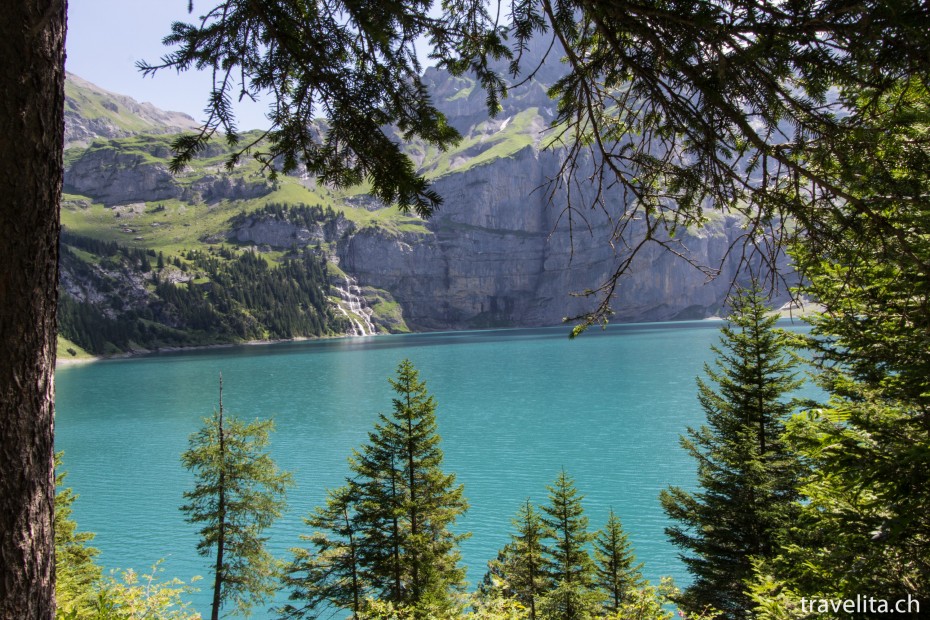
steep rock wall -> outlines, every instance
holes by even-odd
[[[592,308],[595,299],[572,294],[597,287],[615,270],[618,258],[608,241],[610,224],[600,212],[584,212],[585,224],[576,215],[574,231],[570,231],[565,214],[547,200],[546,181],[558,171],[558,154],[529,147],[515,155],[436,180],[435,187],[445,199],[442,209],[427,223],[429,233],[393,233],[379,229],[364,229],[344,240],[339,247],[340,265],[363,284],[389,290],[402,307],[409,326],[420,329],[451,329],[503,326],[553,325]],[[724,263],[721,277],[708,283],[705,274],[656,246],[641,253],[631,274],[624,279],[613,305],[618,322],[702,318],[717,313],[727,294],[735,268],[734,260]],[[699,236],[686,235],[681,240],[694,260],[706,265],[719,266],[729,243],[741,234],[736,221],[730,219],[703,230]]]

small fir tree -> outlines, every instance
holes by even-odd
[[[792,373],[793,361],[787,354],[787,335],[775,327],[777,318],[770,314],[760,290],[755,286],[748,290],[739,290],[731,300],[731,312],[722,331],[721,347],[712,348],[717,355],[716,370],[705,364],[705,371],[711,383],[698,379],[699,401],[707,416],[707,424],[696,430],[689,428],[687,437],[682,437],[682,445],[697,461],[699,490],[692,493],[673,486],[661,494],[661,503],[669,517],[680,524],[665,529],[672,542],[685,551],[684,560],[695,581],[680,595],[679,603],[687,612],[698,613],[710,608],[720,610],[727,618],[747,618],[753,605],[744,590],[752,574],[752,558],[768,558],[777,553],[779,533],[797,511],[800,465],[783,440],[784,421],[791,411],[786,396],[800,385]]]
[[[277,564],[265,547],[267,539],[263,533],[281,513],[285,506],[285,492],[291,481],[290,473],[280,472],[266,450],[274,422],[257,420],[248,424],[235,418],[224,418],[221,375],[219,409],[210,417],[205,419],[203,427],[190,437],[188,450],[181,455],[182,464],[195,475],[194,489],[183,494],[188,503],[181,507],[189,523],[201,525],[198,551],[202,556],[215,558],[211,619],[217,620],[221,608],[230,600],[240,612],[248,614],[253,604],[262,602],[276,590]]]
[[[594,542],[595,574],[595,583],[605,596],[604,609],[610,613],[617,613],[621,608],[622,604],[628,600],[636,589],[642,586],[644,581],[641,572],[643,563],[637,564],[632,545],[622,527],[621,520],[611,508],[605,528],[596,534]]]
[[[301,539],[310,543],[311,549],[297,548],[291,550],[294,556],[284,583],[293,589],[289,599],[297,604],[286,604],[281,611],[283,618],[315,618],[321,609],[338,608],[350,610],[353,618],[358,616],[365,598],[365,581],[362,574],[359,555],[360,547],[353,498],[349,487],[345,486],[328,492],[327,501],[325,507],[317,507],[311,515],[303,520],[306,525],[314,530],[311,535],[301,535]]]
[[[571,478],[563,470],[549,490],[549,504],[541,508],[544,514],[542,520],[549,542],[546,546],[544,560],[550,588],[540,604],[544,617],[571,620],[591,617],[597,609],[597,597],[594,587],[595,567],[587,548],[594,537],[588,531],[588,522],[581,503],[583,497],[577,491]]]
[[[326,512],[317,512],[327,517],[308,521],[311,526],[319,528],[314,550],[308,552],[307,561],[318,568],[328,561],[324,554],[335,549],[342,562],[339,569],[344,580],[350,569],[367,594],[396,612],[419,618],[448,615],[458,607],[457,595],[464,589],[464,570],[460,565],[459,543],[465,536],[451,532],[453,521],[467,509],[462,486],[455,483],[455,476],[442,471],[443,455],[437,430],[436,405],[409,359],[398,366],[396,379],[390,381],[395,393],[392,416],[381,414],[366,444],[349,459],[352,476],[346,489],[337,493],[349,515],[343,519],[333,518]],[[304,583],[304,590],[294,594],[312,609],[327,606],[358,610],[355,597],[321,597],[336,575],[319,570],[306,572],[307,578],[317,583]],[[355,565],[351,570],[346,561],[346,544],[351,536]],[[361,612],[366,615],[373,613],[363,602]]]
[[[485,579],[489,593],[493,595],[499,594],[516,600],[526,609],[530,620],[536,620],[538,616],[537,608],[540,599],[546,592],[548,585],[548,576],[545,569],[544,561],[546,529],[539,514],[528,499],[521,507],[512,522],[517,532],[511,535],[511,541],[500,551],[497,561],[489,563],[489,572]],[[494,588],[495,579],[500,582],[500,587]]]

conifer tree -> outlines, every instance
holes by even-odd
[[[303,522],[314,531],[309,535],[301,535],[301,539],[310,543],[312,549],[296,548],[291,550],[294,556],[284,583],[292,588],[290,600],[298,603],[285,605],[281,614],[287,618],[315,618],[321,609],[332,607],[350,610],[354,618],[358,616],[365,596],[365,581],[361,573],[360,556],[360,543],[354,505],[350,487],[344,486],[328,492],[326,505],[315,509]]]
[[[802,272],[810,279],[809,290],[823,310],[815,316],[809,344],[817,372],[816,381],[830,397],[791,421],[790,435],[798,450],[812,463],[812,473],[805,481],[803,511],[792,533],[792,547],[763,571],[794,591],[823,598],[853,598],[857,595],[890,598],[930,599],[930,453],[930,284],[927,274],[930,266],[930,202],[905,198],[908,192],[930,192],[930,91],[926,82],[900,79],[883,97],[871,90],[858,93],[857,114],[870,116],[877,130],[849,132],[843,136],[843,162],[825,155],[818,160],[826,174],[840,174],[856,195],[879,204],[886,226],[879,227],[856,220],[835,218],[830,225],[843,239],[833,248],[804,243],[793,255]]]
[[[56,602],[60,614],[75,614],[79,617],[92,613],[96,595],[96,588],[102,578],[102,568],[94,561],[100,550],[88,545],[94,538],[94,533],[78,531],[77,524],[72,517],[73,510],[72,505],[78,497],[71,488],[63,487],[66,474],[60,470],[62,453],[55,454],[57,492],[55,498],[55,512],[54,517],[55,539]]]
[[[622,527],[621,520],[611,508],[605,528],[597,533],[594,541],[595,575],[595,583],[606,596],[604,607],[609,613],[617,613],[630,595],[631,591],[643,585],[642,563],[637,564],[632,545]]]
[[[391,580],[385,591],[388,600],[414,607],[419,610],[448,608],[452,604],[450,593],[463,587],[464,569],[458,566],[460,558],[458,543],[463,538],[448,529],[467,508],[462,486],[455,484],[455,476],[441,471],[443,456],[437,431],[436,404],[410,360],[403,360],[398,366],[396,379],[389,380],[396,394],[391,418],[382,414],[368,445],[357,453],[350,466],[356,474],[360,519],[365,525],[362,531],[370,550],[372,533],[375,539],[386,533],[390,556],[385,571],[378,553],[368,553],[366,558],[374,561],[367,566],[370,572],[388,574]],[[381,497],[387,500],[379,507]]]
[[[350,460],[350,467],[357,476],[350,482],[356,507],[360,539],[364,541],[359,551],[360,560],[378,598],[393,602],[405,601],[405,577],[402,556],[406,537],[402,521],[403,490],[401,477],[403,473],[397,468],[396,459],[389,446],[379,444],[381,437],[376,433],[370,433],[371,443],[365,447]]]
[[[583,496],[579,495],[571,478],[563,470],[553,484],[547,487],[549,491],[549,504],[541,508],[544,513],[542,520],[549,542],[546,546],[544,560],[550,588],[541,604],[543,615],[548,618],[559,618],[563,620],[573,620],[591,617],[597,606],[594,579],[595,567],[588,550],[593,537],[588,531],[588,522],[581,503]]]
[[[527,609],[529,620],[536,620],[539,615],[537,609],[540,598],[544,595],[548,587],[548,576],[545,569],[544,561],[546,529],[539,514],[528,499],[521,507],[512,522],[516,530],[510,541],[500,552],[497,561],[489,563],[491,569],[485,579],[489,589],[493,589],[494,576],[499,577],[505,590],[503,593],[506,597],[515,599]]]
[[[442,471],[443,456],[437,431],[436,404],[410,361],[405,359],[398,367],[396,379],[389,380],[396,394],[391,415],[381,414],[366,444],[348,460],[352,476],[347,487],[331,495],[337,502],[318,512],[319,518],[308,520],[308,524],[322,531],[310,538],[316,548],[305,556],[305,565],[319,569],[331,560],[325,555],[336,553],[340,563],[331,563],[332,573],[321,570],[308,570],[302,591],[295,591],[293,598],[302,599],[308,608],[336,607],[357,610],[358,601],[345,595],[331,596],[333,580],[345,581],[352,571],[359,585],[352,586],[356,594],[361,592],[416,617],[443,615],[455,607],[455,593],[464,588],[464,569],[459,566],[460,554],[457,544],[465,537],[451,532],[452,523],[467,509],[462,486],[455,484],[455,476]],[[333,518],[336,507],[346,512],[342,519]],[[355,556],[349,563],[347,554]]]
[[[679,524],[665,529],[672,542],[684,551],[683,560],[695,580],[681,595],[679,604],[692,614],[713,607],[729,618],[747,618],[752,604],[744,590],[752,573],[751,558],[768,558],[777,552],[778,534],[796,511],[800,467],[783,440],[784,421],[791,409],[786,396],[800,385],[792,372],[793,362],[786,356],[787,335],[775,327],[777,318],[769,314],[760,290],[755,286],[748,290],[738,290],[731,300],[731,312],[722,330],[721,347],[712,348],[717,355],[716,370],[705,364],[705,372],[711,383],[698,379],[699,401],[707,416],[707,424],[698,429],[688,428],[688,436],[681,439],[682,445],[697,461],[699,490],[691,493],[675,486],[661,493],[661,502],[668,516]]]
[[[202,556],[215,558],[211,619],[217,620],[221,608],[229,601],[233,602],[239,611],[247,614],[254,603],[262,602],[276,590],[277,563],[264,546],[267,540],[263,533],[281,513],[285,505],[285,493],[292,480],[288,472],[280,472],[266,450],[274,422],[257,420],[248,424],[238,419],[224,417],[221,375],[219,408],[189,440],[189,449],[182,454],[182,464],[196,475],[194,489],[183,493],[187,503],[181,507],[189,523],[201,525],[198,551]]]

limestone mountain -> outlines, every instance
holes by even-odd
[[[307,174],[281,175],[271,183],[255,161],[246,158],[232,170],[226,169],[227,146],[218,140],[178,175],[169,173],[171,121],[147,108],[146,116],[134,116],[129,106],[119,107],[127,116],[120,129],[134,135],[96,138],[67,152],[62,220],[70,239],[83,239],[62,264],[62,288],[82,312],[112,323],[131,323],[111,348],[149,348],[195,342],[345,333],[554,325],[591,307],[593,300],[581,294],[600,285],[615,266],[619,256],[608,241],[613,225],[601,211],[568,212],[564,193],[548,183],[559,174],[561,152],[546,148],[554,106],[545,93],[560,68],[547,61],[533,78],[513,90],[497,119],[487,119],[480,90],[472,81],[429,68],[425,77],[435,102],[464,137],[456,147],[444,152],[415,141],[404,147],[444,199],[441,209],[427,222],[376,202],[362,186],[345,192],[319,185]],[[644,253],[621,285],[614,302],[616,321],[635,321],[703,318],[717,313],[726,296],[736,265],[725,249],[743,233],[737,220],[720,216],[704,229],[680,235],[679,242],[695,262],[721,269],[722,277],[709,283],[704,273],[667,253]],[[300,303],[323,294],[327,302],[302,315],[300,308],[264,310],[244,273],[283,290],[312,282],[320,290]],[[88,240],[116,244],[104,258]],[[322,280],[299,276],[300,269],[323,269]],[[69,122],[81,127],[91,124],[78,109]],[[135,134],[137,129],[159,119],[158,132]],[[102,102],[82,109],[114,112]]]
[[[178,112],[166,112],[149,103],[140,103],[129,97],[109,92],[74,74],[66,73],[65,125],[65,148],[89,145],[94,139],[124,137],[142,133],[163,134],[194,130],[199,125],[191,116]]]

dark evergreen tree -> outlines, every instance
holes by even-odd
[[[359,537],[351,488],[347,486],[329,491],[326,505],[317,509],[303,522],[314,531],[309,535],[301,535],[301,539],[311,545],[311,549],[297,548],[292,550],[294,557],[284,581],[292,590],[290,598],[294,603],[284,606],[281,612],[284,618],[315,618],[325,611],[333,608],[350,610],[353,617],[357,617],[365,597],[366,588],[359,556],[361,541]]]
[[[641,571],[643,563],[637,564],[632,545],[622,527],[621,520],[611,508],[607,522],[602,530],[598,532],[594,540],[595,583],[605,596],[604,608],[607,612],[616,613],[620,610],[621,605],[628,600],[632,591],[642,586],[644,582]]]
[[[305,582],[301,591],[294,594],[309,608],[330,606],[357,609],[355,596],[362,591],[419,617],[442,616],[457,607],[456,595],[464,588],[464,570],[460,565],[459,543],[465,536],[451,532],[453,521],[467,509],[462,486],[455,484],[455,476],[442,471],[443,455],[437,430],[435,401],[408,359],[398,365],[397,378],[390,381],[396,395],[391,416],[381,413],[368,442],[350,458],[351,479],[347,488],[336,493],[344,511],[341,520],[334,505],[317,512],[320,517],[309,523],[322,531],[310,538],[315,548],[303,555],[304,565],[316,569],[326,566],[335,567],[333,574],[321,569],[305,571],[306,578],[316,583]],[[351,599],[348,595],[331,596],[333,580],[345,580],[356,579]],[[336,565],[325,555],[334,552],[342,562]]]
[[[791,437],[814,469],[805,486],[802,513],[785,556],[765,569],[793,592],[835,599],[859,596],[930,599],[930,453],[930,296],[928,227],[930,203],[907,199],[908,193],[930,191],[930,122],[930,94],[925,83],[901,80],[884,98],[869,90],[860,94],[858,114],[869,114],[879,130],[851,132],[844,137],[843,163],[824,155],[820,162],[826,175],[847,171],[843,181],[863,199],[880,203],[885,225],[836,218],[832,226],[842,234],[843,243],[831,248],[805,243],[797,251],[796,260],[810,280],[809,289],[824,310],[814,317],[810,345],[820,386],[829,394],[829,401],[813,404],[790,424]],[[868,156],[881,150],[882,158]]]
[[[290,474],[280,471],[265,450],[274,424],[269,420],[246,423],[238,419],[224,417],[221,376],[219,408],[213,416],[204,420],[204,426],[190,437],[188,450],[183,453],[181,459],[184,466],[195,473],[194,489],[183,494],[187,502],[181,508],[190,523],[201,525],[198,551],[202,556],[214,558],[211,620],[218,620],[221,608],[231,600],[240,612],[248,613],[254,603],[263,601],[276,591],[277,563],[265,548],[267,537],[262,534],[281,513],[285,505],[284,495],[292,480]]]
[[[518,600],[528,611],[530,620],[535,620],[539,617],[538,606],[540,600],[547,590],[549,581],[544,560],[546,529],[541,518],[528,498],[520,508],[512,523],[516,531],[511,537],[510,542],[499,552],[497,560],[489,563],[489,571],[485,578],[486,595],[491,596],[500,595]]]
[[[671,541],[684,551],[683,559],[694,580],[681,596],[680,605],[687,611],[698,613],[709,607],[722,611],[728,618],[749,618],[751,603],[744,591],[752,573],[751,558],[769,558],[778,552],[778,537],[797,512],[798,487],[801,471],[798,459],[791,452],[783,439],[784,421],[792,409],[786,398],[800,383],[792,372],[793,362],[787,351],[787,335],[774,326],[778,318],[772,316],[759,289],[736,290],[727,323],[721,330],[721,347],[712,348],[717,355],[716,370],[705,364],[705,373],[712,384],[698,378],[699,400],[708,422],[681,439],[683,447],[696,459],[699,490],[691,492],[673,486],[661,494],[662,505],[669,517],[680,524],[665,529]]]
[[[452,594],[463,587],[464,569],[459,566],[460,556],[458,545],[463,536],[454,534],[449,528],[467,508],[462,486],[455,484],[455,476],[442,471],[443,458],[435,415],[436,404],[410,361],[404,359],[397,368],[397,378],[390,381],[395,394],[391,418],[382,413],[369,442],[350,462],[355,478],[361,534],[366,543],[367,552],[363,556],[367,571],[379,585],[383,599],[415,608],[419,613],[428,614],[432,610],[445,610],[454,604]],[[386,543],[382,549],[372,549],[372,544],[380,546],[379,538]]]
[[[594,614],[597,609],[597,595],[594,587],[595,567],[588,550],[593,536],[588,530],[588,522],[581,503],[583,497],[577,491],[571,478],[563,470],[553,484],[547,487],[549,491],[549,504],[542,507],[543,514],[542,522],[546,530],[548,543],[545,549],[544,561],[548,580],[548,590],[540,605],[545,617],[572,620],[587,618]]]

